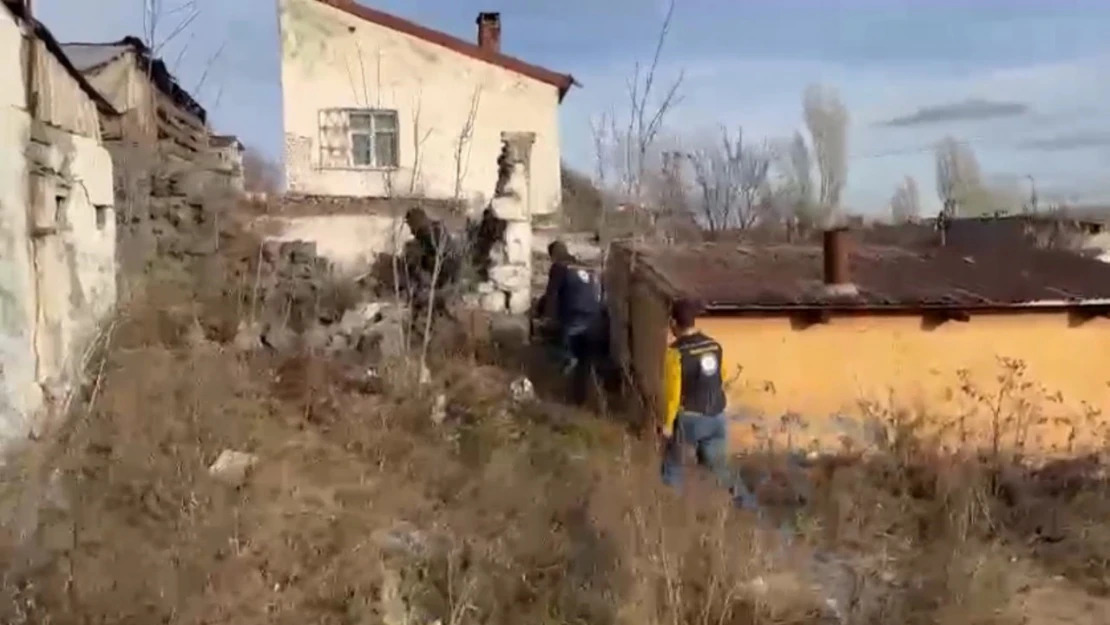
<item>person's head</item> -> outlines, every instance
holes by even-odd
[[[426,228],[429,220],[427,215],[423,209],[419,207],[413,207],[405,214],[405,222],[413,232]]]
[[[670,323],[672,332],[677,336],[688,332],[695,327],[697,317],[701,311],[701,305],[693,299],[681,298],[674,301],[671,306],[670,317]]]
[[[560,240],[553,240],[548,247],[548,251],[550,259],[557,262],[567,260],[570,256],[569,250],[564,242]]]

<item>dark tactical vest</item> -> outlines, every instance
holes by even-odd
[[[712,416],[722,413],[726,407],[726,403],[721,366],[723,350],[719,343],[700,332],[678,337],[671,345],[680,355],[682,385],[681,389],[680,410]]]
[[[562,321],[592,317],[600,313],[600,289],[596,275],[588,267],[572,262],[564,264],[559,296],[559,314]]]

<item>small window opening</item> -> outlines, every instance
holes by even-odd
[[[108,214],[108,206],[102,205],[95,205],[95,210],[96,226],[98,230],[103,230],[106,226]]]
[[[68,199],[66,195],[55,195],[55,210],[54,221],[56,227],[61,228],[68,224],[66,203]]]

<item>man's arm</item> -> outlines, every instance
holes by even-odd
[[[676,348],[668,347],[665,357],[663,372],[664,413],[663,417],[662,432],[664,436],[669,438],[673,433],[674,423],[680,408],[682,388],[681,356]]]
[[[720,356],[720,362],[718,363],[723,387],[726,391],[738,377],[738,371],[730,369],[733,365],[726,357],[724,350],[722,348]]]
[[[561,263],[553,263],[550,268],[544,296],[545,305],[544,316],[551,320],[557,320],[559,303],[559,295],[565,271]]]

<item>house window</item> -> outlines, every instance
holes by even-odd
[[[393,168],[399,166],[398,145],[398,116],[396,111],[376,109],[329,109],[320,112],[321,166],[325,168]]]

